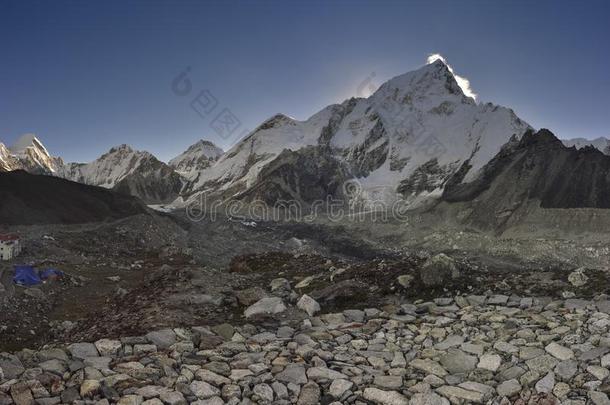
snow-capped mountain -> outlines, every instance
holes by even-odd
[[[70,180],[92,185],[101,186],[107,188],[112,188],[131,173],[145,161],[155,158],[154,156],[147,152],[133,150],[130,146],[124,144],[113,148],[91,163],[70,163],[65,166],[64,171],[60,173],[61,176]]]
[[[8,149],[4,144],[0,143],[0,171],[8,171],[21,169],[38,174],[54,174],[62,167],[63,161],[59,158],[51,156],[47,150],[34,134],[24,134]]]
[[[474,99],[466,96],[448,65],[441,60],[437,60],[415,71],[394,78],[383,84],[374,94],[367,98],[352,98],[342,103],[327,107],[305,121],[297,121],[280,113],[266,121],[221,157],[216,164],[204,171],[187,191],[204,191],[220,193],[225,197],[261,197],[267,200],[281,198],[302,198],[311,195],[301,185],[315,183],[319,189],[334,193],[341,193],[341,183],[354,180],[362,190],[361,197],[368,198],[390,198],[397,193],[412,199],[414,203],[429,195],[440,196],[447,181],[470,181],[476,177],[479,170],[512,138],[519,139],[530,126],[517,117],[512,110],[491,104],[477,104]],[[323,173],[321,167],[304,164],[308,156],[327,162],[324,167],[336,173]],[[324,179],[330,183],[325,185],[316,179]]]
[[[148,152],[135,150],[124,144],[113,148],[91,163],[71,163],[64,165],[57,175],[70,180],[83,183],[117,190],[137,196],[148,203],[161,203],[171,201],[178,196],[183,185],[183,180],[173,169]]]
[[[574,146],[578,149],[584,148],[586,146],[591,146],[601,151],[606,155],[610,155],[610,139],[603,137],[598,138],[594,139],[579,138],[567,139],[562,140],[563,144],[568,147]]]
[[[169,166],[189,181],[196,181],[201,172],[213,165],[222,155],[224,151],[211,142],[205,140],[201,140],[190,146],[185,152],[184,152],[168,162]]]

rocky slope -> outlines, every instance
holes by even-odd
[[[471,202],[471,211],[468,220],[485,227],[501,227],[509,221],[515,221],[520,213],[524,213],[530,203],[537,203],[542,208],[610,208],[610,157],[591,146],[580,149],[568,148],[549,131],[544,129],[537,132],[530,131],[520,140],[515,139],[511,142],[483,168],[480,178],[466,184],[461,184],[459,179],[444,190],[443,199],[449,202]]]
[[[94,222],[120,218],[145,212],[145,207],[135,198],[100,188],[77,183],[45,175],[33,175],[19,170],[6,173],[0,173],[0,223],[4,225],[29,224],[77,223]]]

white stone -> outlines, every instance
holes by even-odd
[[[477,367],[483,369],[491,371],[496,372],[500,366],[502,362],[501,356],[494,354],[485,354],[481,356]]]
[[[554,342],[550,342],[545,348],[546,351],[554,357],[562,361],[564,360],[568,360],[574,357],[574,352],[570,349],[566,347],[560,345]]]
[[[106,339],[100,339],[94,343],[94,344],[98,351],[101,356],[113,356],[117,354],[120,350],[122,346],[120,341],[116,340]]]
[[[306,312],[309,316],[313,316],[321,310],[319,303],[309,296],[305,294],[301,297],[297,303],[297,307],[302,310]]]

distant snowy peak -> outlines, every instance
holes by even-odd
[[[587,146],[591,146],[601,151],[606,155],[610,155],[610,139],[603,137],[598,137],[600,138],[592,139],[580,138],[566,139],[562,140],[563,144],[568,147],[575,146],[578,150]]]
[[[184,185],[184,179],[168,165],[160,161],[149,152],[135,150],[128,145],[124,144],[112,148],[93,162],[87,163],[72,163],[64,165],[58,176],[77,182],[113,189],[120,192],[133,195],[138,197],[148,204],[156,204],[170,202],[177,198]]]
[[[33,173],[54,174],[62,167],[63,161],[59,158],[51,156],[40,140],[33,134],[24,134],[8,149],[4,144],[0,144],[0,170],[13,170],[22,169]]]
[[[60,176],[70,180],[92,185],[108,188],[113,188],[122,180],[150,160],[158,161],[153,155],[145,151],[138,151],[133,149],[128,145],[124,144],[112,148],[107,152],[94,161],[86,164],[80,163],[72,163],[65,165]]]
[[[224,152],[223,150],[211,142],[204,140],[200,140],[189,147],[186,151],[169,161],[169,166],[171,167],[187,179],[192,181],[196,179],[200,172],[208,168],[220,158]]]
[[[15,154],[20,154],[26,152],[27,149],[36,149],[40,154],[49,155],[47,150],[42,143],[36,136],[36,134],[28,133],[21,136],[9,149]]]

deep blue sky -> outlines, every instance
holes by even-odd
[[[126,143],[168,159],[202,137],[226,147],[235,141],[234,136],[227,140],[218,136],[208,124],[226,106],[243,122],[240,130],[253,128],[278,111],[302,120],[325,106],[356,94],[359,84],[374,72],[376,85],[389,78],[421,66],[429,53],[442,53],[458,74],[467,77],[480,99],[512,107],[518,115],[536,127],[548,127],[562,138],[610,136],[610,23],[610,1],[338,1],[106,1],[24,1],[0,0],[0,140],[8,144],[24,132],[36,132],[52,153],[73,161],[90,161],[115,144]],[[189,107],[189,100],[206,88],[219,102],[211,117],[202,118]],[[194,93],[182,98],[171,92],[171,80],[188,65]]]

